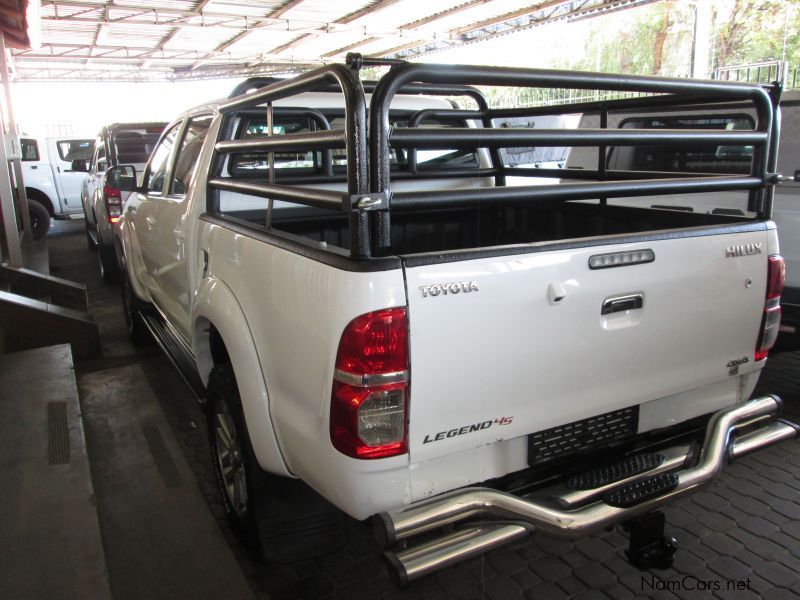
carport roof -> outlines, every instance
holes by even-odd
[[[556,20],[572,20],[655,1],[647,0],[350,0],[338,1],[324,0],[41,0],[41,48],[13,51],[14,75],[17,81],[50,80],[142,81],[232,77],[296,72],[325,62],[342,61],[348,51],[376,57],[412,58],[441,49],[483,40]]]

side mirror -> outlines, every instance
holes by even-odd
[[[86,159],[76,159],[71,162],[71,170],[75,172],[88,172],[88,165]]]
[[[109,169],[106,174],[106,181],[108,186],[124,191],[134,191],[137,189],[136,170],[132,165],[121,165]]]

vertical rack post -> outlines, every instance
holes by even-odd
[[[601,182],[606,180],[606,170],[607,146],[602,145],[598,147],[598,178]],[[600,129],[608,129],[608,109],[603,103],[600,112]],[[607,197],[601,197],[600,202],[601,206],[605,206],[607,203]]]
[[[274,185],[275,181],[274,149],[268,153],[268,177],[270,185]],[[273,127],[274,123],[273,116],[273,104],[270,100],[267,105],[267,119],[268,137],[272,137],[273,133]],[[265,225],[266,229],[271,229],[273,205],[274,201],[271,197],[268,200],[267,215]]]

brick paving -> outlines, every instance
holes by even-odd
[[[86,250],[82,235],[72,233],[50,241],[59,251],[54,274],[86,282],[102,328],[104,353],[114,366],[127,361],[140,362],[179,440],[204,495],[258,597],[278,599],[492,599],[523,598],[533,600],[579,599],[672,598],[776,599],[800,597],[800,441],[785,443],[745,458],[729,466],[718,480],[694,495],[678,500],[666,509],[668,533],[676,537],[681,545],[672,568],[662,571],[640,572],[625,561],[626,537],[618,528],[572,542],[538,534],[415,582],[403,591],[394,588],[385,574],[367,528],[359,523],[349,523],[350,543],[332,556],[288,564],[264,565],[248,553],[228,530],[217,495],[203,425],[203,414],[167,361],[152,352],[138,352],[129,347],[126,355],[121,313],[112,310],[119,292],[100,285],[92,256]],[[785,417],[800,421],[800,352],[794,351],[771,356],[755,393],[778,393],[786,402]],[[77,366],[84,369],[105,368],[102,360]]]

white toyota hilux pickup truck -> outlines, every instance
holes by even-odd
[[[209,440],[219,487],[231,523],[240,533],[255,532],[264,556],[271,560],[332,550],[342,539],[344,515],[373,522],[391,572],[401,584],[536,531],[574,537],[622,522],[631,533],[630,558],[641,567],[668,565],[676,546],[665,534],[660,506],[713,480],[729,461],[798,435],[798,426],[775,418],[782,404],[776,396],[750,397],[778,330],[784,269],[771,212],[778,121],[773,100],[761,86],[586,73],[395,62],[379,83],[361,82],[358,69],[373,62],[355,55],[344,65],[330,65],[190,110],[167,127],[120,218],[126,316],[135,341],[151,331],[207,406]],[[489,107],[475,85],[644,91],[657,95],[617,102],[655,106],[736,100],[753,106],[755,122],[745,130],[606,128],[564,130],[495,125],[511,119],[608,109],[607,103],[503,109]],[[741,173],[610,172],[602,159],[577,182],[535,182],[548,170],[503,165],[501,148],[591,146],[600,157],[609,147],[644,146],[753,147],[752,158]],[[712,192],[741,196],[753,211],[742,215],[690,212],[618,204],[617,199]],[[118,180],[135,182],[134,168],[120,164]],[[529,177],[531,185],[505,186],[506,177]]]
[[[21,160],[23,178],[31,216],[31,222],[34,239],[40,239],[46,235],[49,229],[51,218],[68,219],[72,215],[80,214],[82,207],[80,199],[81,189],[86,174],[74,168],[75,164],[88,159],[91,155],[95,140],[73,137],[53,137],[40,139],[23,136],[20,140],[22,153]]]

